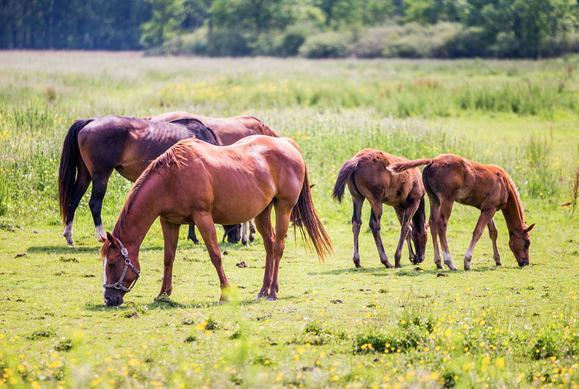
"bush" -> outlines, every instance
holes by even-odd
[[[363,33],[359,39],[353,43],[351,51],[354,56],[362,58],[393,57],[417,58],[430,57],[448,57],[448,53],[447,45],[457,37],[462,30],[461,24],[443,23],[427,26],[423,26],[413,23],[404,25],[394,25],[372,28]]]
[[[149,55],[207,55],[208,51],[207,28],[203,27],[191,33],[179,35],[168,41],[163,43],[161,46],[147,51],[148,56]]]
[[[349,49],[352,39],[349,33],[335,32],[327,32],[308,37],[298,51],[300,55],[309,58],[334,58],[347,57],[349,54]]]

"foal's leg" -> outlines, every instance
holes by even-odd
[[[438,231],[441,244],[443,252],[444,262],[451,270],[455,271],[457,270],[452,260],[448,244],[446,235],[449,218],[450,218],[452,211],[453,202],[449,200],[445,199],[441,199],[440,206],[438,222]]]
[[[279,200],[275,205],[276,220],[273,250],[273,259],[274,257],[272,283],[269,290],[268,300],[272,301],[277,299],[277,293],[279,290],[279,266],[285,247],[285,238],[286,238],[292,212],[293,206],[286,202]]]
[[[359,235],[362,223],[361,216],[362,209],[364,198],[352,197],[353,206],[352,225],[352,231],[353,233],[354,245],[353,262],[357,268],[361,267],[360,261],[359,250],[359,245],[358,243],[359,239]]]
[[[370,228],[372,232],[379,255],[381,263],[385,265],[387,269],[392,267],[392,266],[388,259],[383,246],[380,234],[381,227],[380,224],[382,213],[383,206],[381,202],[377,201],[372,201],[368,200],[371,202],[371,208],[372,208],[370,220]]]
[[[195,226],[192,222],[190,225],[189,223],[188,234],[187,238],[193,241],[194,244],[199,244],[199,241],[196,235],[195,228]]]
[[[107,172],[102,172],[94,173],[92,177],[92,191],[89,203],[95,226],[96,233],[96,237],[99,242],[103,241],[106,235],[102,223],[101,214],[102,204],[107,188],[109,178],[112,171]]]
[[[65,227],[63,235],[66,239],[68,245],[73,245],[74,243],[72,237],[73,222],[75,213],[81,199],[86,192],[87,189],[90,182],[90,175],[85,165],[81,162],[77,175],[77,178],[75,183],[72,197],[67,212],[67,216],[65,222]]]
[[[195,215],[193,218],[195,224],[199,230],[204,241],[211,260],[217,272],[219,279],[222,293],[220,301],[227,301],[227,297],[224,290],[230,285],[225,274],[222,264],[221,254],[217,238],[215,227],[211,213],[201,213]]]
[[[493,218],[492,218],[488,224],[489,235],[491,239],[493,247],[493,257],[497,266],[501,266],[500,254],[499,253],[497,245],[498,232]]]
[[[273,259],[274,233],[271,222],[271,206],[268,206],[264,211],[255,218],[255,225],[263,240],[266,253],[266,262],[262,287],[258,294],[257,298],[268,297],[269,288],[272,282],[273,272]]]
[[[484,230],[485,226],[489,225],[496,210],[495,208],[487,209],[482,210],[473,233],[471,241],[465,255],[464,260],[464,270],[470,270],[470,264],[474,249]]]
[[[410,223],[420,203],[415,201],[415,202],[410,204],[407,208],[402,211],[402,215],[401,230],[400,236],[397,247],[395,253],[395,267],[400,268],[402,263],[400,263],[403,245],[405,241],[409,235],[410,227]]]
[[[173,266],[179,234],[180,225],[170,223],[161,218],[160,220],[161,224],[164,241],[164,269],[163,280],[159,296],[164,295],[171,295],[172,291],[172,272]]]
[[[438,238],[438,220],[440,216],[440,205],[437,198],[430,197],[430,211],[429,224],[432,237],[434,253],[434,262],[438,270],[439,269],[443,269],[440,253]]]
[[[411,219],[410,217],[409,226],[409,231],[407,235],[406,236],[406,240],[409,252],[409,260],[414,264],[416,260],[416,255],[413,249],[411,241],[411,232],[410,234],[411,229],[410,224]],[[395,208],[396,214],[402,228],[403,224],[403,210],[398,208]]]

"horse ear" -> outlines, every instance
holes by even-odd
[[[113,236],[110,232],[106,232],[106,241],[107,239],[110,243],[112,247],[113,246],[115,245],[115,240]]]
[[[535,223],[532,224],[525,229],[525,232],[529,233],[535,226]]]

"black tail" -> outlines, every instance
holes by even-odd
[[[304,228],[314,246],[314,247],[319,258],[323,261],[327,255],[333,252],[331,241],[315,210],[310,188],[307,172],[306,170],[303,186],[297,203],[292,210],[291,219],[294,225],[300,228],[303,237],[305,238]]]
[[[333,197],[340,202],[342,201],[345,187],[347,183],[351,180],[352,176],[355,172],[358,164],[356,160],[352,159],[344,163],[339,172],[333,191]]]
[[[69,205],[71,201],[79,168],[81,161],[80,156],[80,152],[77,139],[79,131],[94,119],[84,119],[75,121],[73,125],[69,129],[64,141],[61,157],[59,171],[58,183],[60,207],[60,211],[62,219],[66,224],[69,210]]]

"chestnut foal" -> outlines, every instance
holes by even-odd
[[[379,254],[381,262],[388,268],[392,267],[384,250],[380,234],[380,221],[384,204],[394,207],[401,226],[401,233],[395,253],[395,266],[399,269],[403,244],[407,239],[411,262],[417,264],[423,261],[427,239],[425,218],[424,189],[419,170],[415,169],[399,174],[392,173],[386,169],[391,164],[406,160],[381,151],[373,149],[364,149],[359,152],[342,166],[333,190],[333,197],[341,202],[344,192],[345,185],[347,184],[352,198],[353,206],[352,227],[354,238],[354,248],[353,261],[356,267],[360,267],[360,259],[358,249],[358,238],[362,222],[361,217],[362,206],[365,199],[369,201],[372,208],[370,222],[370,226]],[[410,238],[410,230],[416,249],[416,254],[413,253]]]
[[[286,236],[290,221],[307,233],[319,257],[323,259],[331,250],[331,242],[315,211],[304,160],[296,144],[290,139],[256,135],[245,138],[230,146],[215,146],[193,139],[180,141],[151,163],[131,189],[112,234],[108,233],[101,250],[104,261],[104,296],[106,305],[114,306],[122,304],[124,294],[130,291],[139,276],[140,268],[138,257],[141,243],[154,221],[160,218],[164,241],[164,274],[160,295],[172,293],[172,271],[180,225],[194,222],[203,238],[211,260],[217,272],[222,290],[228,287],[229,283],[223,268],[214,223],[234,224],[255,218],[256,226],[263,239],[266,252],[266,260],[263,284],[258,296],[273,300],[277,299],[279,266],[284,250]],[[271,221],[271,211],[274,207],[276,220],[274,228]],[[222,300],[228,296],[222,293]]]
[[[446,233],[448,223],[454,202],[475,207],[482,210],[464,258],[464,269],[469,270],[474,249],[486,226],[493,244],[494,259],[497,266],[501,265],[500,257],[496,243],[498,233],[493,218],[497,210],[502,210],[510,236],[509,245],[520,267],[529,265],[529,252],[530,240],[529,233],[535,225],[526,226],[524,218],[523,206],[514,183],[505,170],[497,166],[480,164],[452,154],[444,154],[432,159],[422,159],[397,163],[388,168],[392,171],[398,173],[424,165],[423,181],[430,200],[430,225],[434,249],[434,261],[438,269],[442,268],[438,239],[442,247],[444,262],[451,270],[456,270],[449,250]]]

